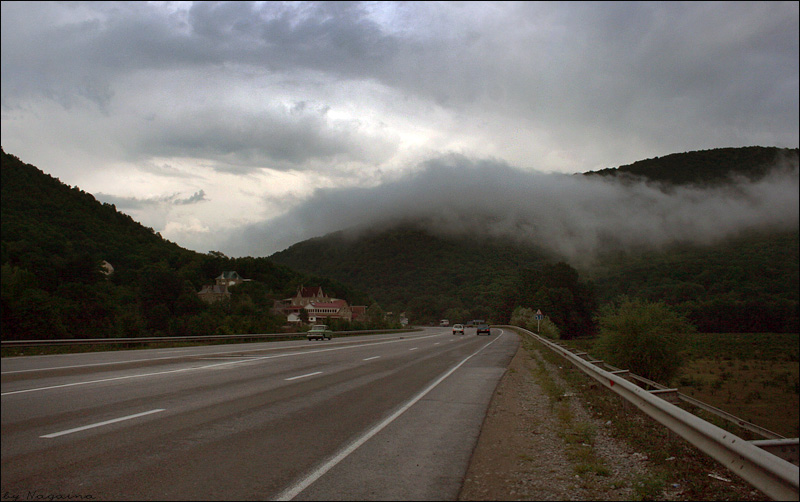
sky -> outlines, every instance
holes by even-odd
[[[673,240],[721,238],[754,225],[798,226],[797,168],[733,192],[696,193],[688,189],[667,198],[644,186],[620,188],[570,175],[680,152],[742,146],[799,147],[798,2],[788,2],[57,2],[0,2],[1,6],[2,149],[68,184],[83,189],[183,247],[201,252],[219,251],[231,256],[267,256],[296,242],[344,228],[382,223],[399,216],[424,218],[438,229],[478,230],[500,237],[547,238],[555,249],[573,256],[593,252],[603,243],[660,245]]]

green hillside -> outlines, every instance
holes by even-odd
[[[636,177],[668,185],[688,185],[711,186],[727,183],[737,176],[753,181],[761,179],[774,169],[776,165],[788,168],[798,168],[798,149],[789,149],[753,146],[738,148],[723,148],[672,154],[665,156],[638,161],[633,164],[584,173],[588,176],[601,176],[623,178]]]
[[[598,304],[608,302],[621,295],[665,302],[684,311],[701,332],[798,332],[798,286],[800,282],[798,256],[800,245],[799,232],[795,231],[753,233],[708,246],[676,246],[661,252],[621,253],[605,256],[594,268],[583,272],[594,281]]]
[[[2,150],[2,243],[2,340],[23,339],[204,335],[218,333],[278,332],[285,320],[270,313],[274,300],[292,296],[300,285],[320,285],[328,293],[357,305],[371,305],[370,296],[337,281],[298,272],[264,258],[229,258],[217,252],[203,254],[183,249],[109,205],[98,202],[91,194],[65,184]],[[231,300],[210,305],[198,300],[197,291],[228,269],[251,281],[232,288]],[[102,261],[109,262],[115,271],[107,278],[101,271]]]
[[[437,237],[410,222],[394,227],[371,231],[356,237],[340,232],[298,243],[269,257],[274,261],[302,271],[328,276],[369,291],[382,306],[397,311],[405,311],[417,322],[431,322],[442,317],[464,320],[491,317],[507,288],[513,284],[521,267],[533,267],[547,262],[547,255],[537,249],[513,243],[500,243],[473,236]]]

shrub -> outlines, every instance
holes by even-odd
[[[612,304],[604,307],[596,318],[599,329],[599,336],[595,348],[597,355],[609,363],[644,377],[667,385],[677,373],[682,363],[682,350],[683,335],[694,332],[695,328],[683,317],[661,302],[654,303],[641,300],[622,297],[617,305]]]
[[[519,306],[513,312],[511,317],[510,324],[524,328],[535,333],[540,334],[552,339],[559,339],[561,334],[560,329],[547,317],[540,321],[536,321],[534,310]]]
[[[558,327],[551,321],[549,317],[545,317],[544,319],[540,321],[540,334],[549,338],[554,339],[559,339],[561,333]]]

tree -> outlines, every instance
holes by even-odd
[[[498,310],[503,313],[509,312],[502,317],[509,318],[513,315],[512,309],[523,307],[534,310],[541,310],[554,324],[566,339],[593,333],[593,329],[591,313],[595,304],[593,287],[580,281],[578,272],[566,263],[560,262],[555,264],[547,264],[535,269],[525,269],[521,270],[516,284],[508,290]]]
[[[600,333],[595,346],[596,355],[612,365],[628,370],[643,377],[669,385],[672,379],[677,373],[682,363],[681,349],[684,335],[695,331],[695,327],[684,318],[662,302],[654,303],[639,299],[632,299],[621,297],[618,305],[609,304],[602,308],[596,319]]]

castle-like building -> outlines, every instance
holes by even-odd
[[[300,286],[295,296],[275,302],[274,310],[286,316],[288,322],[292,324],[302,322],[302,311],[306,316],[309,323],[324,323],[331,319],[341,319],[349,321],[356,320],[364,316],[366,312],[366,306],[351,306],[344,300],[327,296],[323,291],[322,287],[308,287]]]

